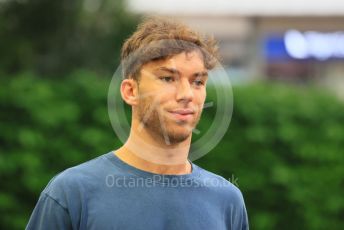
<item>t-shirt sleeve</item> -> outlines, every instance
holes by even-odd
[[[241,230],[249,230],[249,225],[247,211],[244,203],[243,202],[242,217],[242,223]]]
[[[249,230],[249,223],[248,216],[244,199],[242,194],[240,190],[237,188],[233,186],[232,188],[234,188],[231,193],[231,196],[229,196],[230,200],[230,204],[228,206],[227,211],[228,209],[227,218],[227,228],[233,230]]]
[[[34,209],[27,226],[26,227],[27,230],[40,230],[47,229],[51,230],[58,229],[72,229],[72,226],[69,214],[68,215],[68,210],[47,194],[43,192],[42,193]]]

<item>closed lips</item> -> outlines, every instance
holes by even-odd
[[[182,115],[184,115],[194,114],[194,111],[190,109],[181,109],[179,110],[174,110],[169,112]]]

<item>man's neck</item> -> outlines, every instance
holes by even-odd
[[[129,137],[126,143],[122,147],[117,150],[115,154],[122,160],[128,164],[139,169],[150,172],[158,174],[169,174],[178,175],[187,174],[191,173],[192,169],[191,163],[188,160],[188,155],[190,147],[191,140],[191,136],[184,141],[173,145],[166,145],[163,141],[159,140],[151,136],[141,132],[139,135],[135,132],[131,132]]]
[[[123,161],[128,164],[134,167],[142,170],[145,171],[157,174],[172,175],[180,175],[187,174],[191,173],[192,169],[190,162],[186,160],[186,162],[182,164],[159,164],[148,161],[140,157],[136,154],[131,151],[124,146],[122,146],[122,147],[115,151],[114,154]]]

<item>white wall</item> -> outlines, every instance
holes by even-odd
[[[306,16],[316,15],[333,16],[333,15],[340,16],[344,16],[344,0],[126,0],[131,11],[139,13],[157,13],[166,15],[170,14],[205,15],[214,15],[218,16],[223,15],[260,16],[272,15],[287,16],[299,15]]]

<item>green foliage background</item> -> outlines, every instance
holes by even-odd
[[[55,174],[67,168],[78,164],[117,148],[121,145],[112,128],[107,114],[107,94],[112,74],[119,61],[120,48],[123,42],[134,30],[139,18],[128,13],[122,1],[101,0],[97,1],[75,0],[48,1],[44,0],[8,0],[0,2],[0,198],[0,229],[24,229],[41,191]],[[344,224],[344,103],[321,89],[288,85],[262,84],[234,88],[234,112],[230,126],[221,142],[208,154],[194,163],[236,182],[244,195],[249,216],[251,229],[341,229]],[[198,127],[203,134],[213,121],[217,107],[214,89],[208,88],[208,101],[215,101],[214,107],[205,109]],[[85,6],[86,2],[98,2],[98,6]]]
[[[5,0],[0,2],[0,70],[5,73],[13,74],[29,70],[40,74],[39,76],[60,78],[76,69],[85,68],[104,76],[111,74],[119,63],[120,51],[123,42],[135,28],[139,17],[129,14],[126,10],[124,0],[61,0],[57,1],[41,0]]]
[[[344,223],[344,199],[342,194],[344,185],[344,126],[344,105],[333,96],[315,89],[268,84],[234,87],[234,111],[231,124],[224,138],[213,151],[194,163],[231,180],[235,179],[244,195],[252,229],[339,229]],[[112,130],[107,111],[107,92],[110,80],[85,71],[78,71],[67,76],[63,81],[55,79],[43,79],[29,73],[4,78],[0,78],[0,106],[1,110],[0,135],[0,179],[1,183],[0,202],[0,229],[23,229],[40,193],[50,179],[57,173],[68,167],[78,164],[117,148],[121,144]],[[200,130],[212,122],[215,109],[203,112]],[[216,109],[214,89],[208,88],[208,101],[213,101]]]

